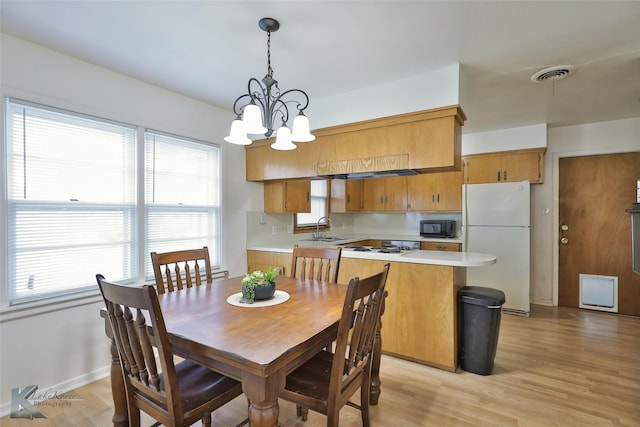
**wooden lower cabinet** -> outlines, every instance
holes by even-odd
[[[438,242],[421,242],[420,249],[423,250],[447,251],[461,252],[462,243]]]
[[[457,292],[466,283],[466,268],[434,265],[393,262],[390,267],[386,288],[389,293],[385,303],[385,312],[382,318],[382,348],[384,353],[454,372],[458,365],[458,345]],[[380,271],[386,261],[356,259],[342,257],[338,282],[346,283],[354,276],[365,277]]]
[[[292,254],[290,253],[259,251],[247,250],[247,256],[248,272],[252,272],[256,270],[263,270],[269,267],[276,267],[280,268],[280,274],[286,276],[290,274],[291,263],[292,259]]]

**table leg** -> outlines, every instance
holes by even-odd
[[[249,410],[249,425],[253,427],[278,427],[278,422],[279,410],[278,399],[279,391],[283,384],[282,380],[280,375],[276,374],[266,377],[256,376],[246,372],[243,373],[242,382],[243,391],[250,401]]]
[[[381,391],[381,383],[379,375],[381,359],[381,332],[382,324],[380,320],[377,326],[374,341],[371,371],[371,375],[370,396],[369,401],[370,405],[377,405]],[[381,317],[385,310],[385,301],[387,294],[386,290],[382,302]]]
[[[105,332],[107,336],[111,341],[110,352],[112,360],[111,362],[110,375],[112,394],[114,405],[114,414],[112,418],[113,426],[116,427],[129,427],[128,412],[126,398],[124,387],[124,381],[121,369],[119,356],[110,323],[108,319],[105,319]]]

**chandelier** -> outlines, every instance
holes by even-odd
[[[271,33],[279,30],[279,22],[272,18],[264,18],[259,21],[259,26],[262,30],[267,32],[267,74],[261,79],[262,84],[255,78],[249,78],[247,92],[236,99],[232,108],[237,117],[232,123],[230,133],[224,140],[230,143],[242,145],[248,145],[253,142],[247,135],[264,134],[268,139],[273,134],[275,126],[280,125],[277,129],[275,142],[271,144],[272,148],[278,150],[293,150],[297,146],[292,142],[309,142],[314,140],[315,136],[310,133],[308,118],[303,114],[309,103],[309,97],[305,92],[299,89],[291,89],[281,93],[277,82],[273,77],[273,72],[270,59]],[[299,111],[294,119],[291,130],[287,125],[290,116],[288,108],[295,108]]]

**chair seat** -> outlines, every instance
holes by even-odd
[[[241,392],[241,384],[237,381],[210,370],[190,360],[185,360],[175,365],[179,388],[184,411],[188,412],[209,401],[220,398],[220,397],[229,393],[236,394]],[[164,377],[161,373],[159,377],[161,388],[164,388]],[[139,392],[149,399],[155,401],[151,397],[140,391]]]
[[[323,350],[315,355],[309,360],[286,377],[285,394],[289,393],[293,393],[317,400],[320,406],[326,406],[329,393],[329,387],[330,377],[333,360],[333,354]]]

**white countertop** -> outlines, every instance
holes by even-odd
[[[495,263],[497,259],[495,255],[480,253],[464,252],[419,250],[401,253],[358,252],[358,251],[342,250],[342,257],[347,258],[352,258],[423,264],[427,264],[464,267],[474,267],[491,265]],[[346,244],[352,241],[364,240],[368,238],[359,238],[347,239],[331,242],[303,240],[274,243],[247,245],[247,250],[254,250],[259,251],[292,253],[294,243],[303,246],[329,247]],[[387,240],[435,241],[433,239],[411,239],[399,238],[396,236]],[[453,242],[457,242],[456,239],[442,239],[442,241]],[[374,237],[370,236],[369,239],[379,239],[379,237]]]

